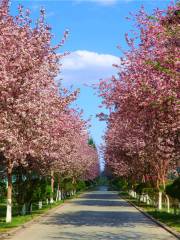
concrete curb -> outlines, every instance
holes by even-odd
[[[178,239],[180,239],[180,233],[179,233],[171,228],[169,227],[165,224],[156,219],[146,212],[141,208],[136,205],[132,202],[124,198],[120,195],[120,197],[134,207],[140,212],[151,220],[159,226],[163,228],[163,229],[167,231]]]

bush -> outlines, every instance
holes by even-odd
[[[166,190],[165,190],[167,194],[173,198],[175,198],[179,200],[180,200],[180,177],[178,178],[171,184],[166,186]]]
[[[120,190],[125,191],[129,189],[129,187],[128,183],[125,179],[121,178],[115,178],[110,181],[110,186],[115,190]]]
[[[68,178],[70,179],[66,178],[68,179],[64,179],[61,184],[61,186],[64,192],[66,193],[70,192],[74,189],[74,185],[72,183],[72,179]]]
[[[7,191],[6,188],[6,183],[5,182],[0,180],[0,201],[3,202],[6,198]]]
[[[138,184],[135,186],[135,190],[139,195],[143,195],[141,194],[146,193],[150,196],[151,195],[155,195],[153,194],[157,191],[153,188],[152,188],[150,183],[148,182],[143,182]]]
[[[79,191],[81,191],[85,189],[86,187],[86,185],[84,181],[81,180],[77,182],[76,190]]]

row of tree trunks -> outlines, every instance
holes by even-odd
[[[7,202],[6,219],[6,223],[10,223],[12,220],[12,179],[13,163],[10,159],[8,163],[7,174]],[[51,190],[50,203],[52,204],[54,201],[54,197],[53,199],[54,193],[54,171],[51,171]],[[62,193],[60,189],[60,177],[58,174],[58,181],[56,197],[56,201],[58,201],[62,199]],[[26,212],[27,208],[26,210],[27,207],[26,204],[24,204],[21,211],[22,215],[25,215],[27,211]],[[42,207],[42,201],[39,201],[38,206],[40,210]],[[75,186],[76,183],[76,180],[73,176],[72,182]],[[74,195],[75,193],[75,189],[74,187],[73,194]],[[31,208],[30,206],[29,209]],[[31,205],[32,207],[32,204]]]

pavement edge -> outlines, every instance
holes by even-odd
[[[144,210],[133,203],[125,198],[121,196],[121,195],[120,193],[120,197],[134,207],[140,212],[151,220],[159,226],[163,228],[163,229],[167,231],[178,239],[180,239],[180,233],[176,232],[176,231],[169,227],[165,224],[156,219],[146,212]]]

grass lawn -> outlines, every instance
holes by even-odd
[[[153,211],[146,211],[155,218],[164,223],[170,227],[174,228],[176,231],[180,232],[180,214],[178,215],[174,215],[173,213],[169,213],[162,211],[163,212]]]
[[[28,214],[24,216],[21,216],[17,214],[17,211],[14,207],[12,222],[10,223],[6,223],[5,220],[5,216],[6,208],[5,204],[0,204],[0,233],[5,232],[11,229],[19,226],[31,220],[40,215],[57,206],[62,204],[63,202],[63,200],[56,202],[52,204],[46,205],[45,204],[41,210],[37,209],[34,206],[33,209],[34,209],[31,214]]]
[[[144,203],[139,203],[137,199],[130,197],[127,193],[123,192],[121,192],[120,195],[121,196],[126,200],[127,200],[142,208],[142,209],[153,217],[170,227],[174,229],[179,232],[180,232],[180,211],[176,216],[173,212],[173,209],[170,209],[170,213],[167,213],[165,209],[163,209],[160,211],[159,211],[155,208],[152,206],[147,205]]]
[[[18,227],[23,224],[29,221],[53,208],[62,204],[62,203],[74,198],[77,198],[82,192],[83,191],[79,191],[73,196],[67,198],[67,199],[56,202],[52,203],[54,204],[43,205],[43,208],[39,210],[37,204],[33,205],[33,210],[31,214],[28,214],[24,216],[18,215],[18,212],[16,207],[13,207],[13,216],[12,221],[11,223],[7,223],[5,222],[6,208],[6,204],[4,203],[0,203],[0,233],[6,232],[11,229],[14,228]]]

